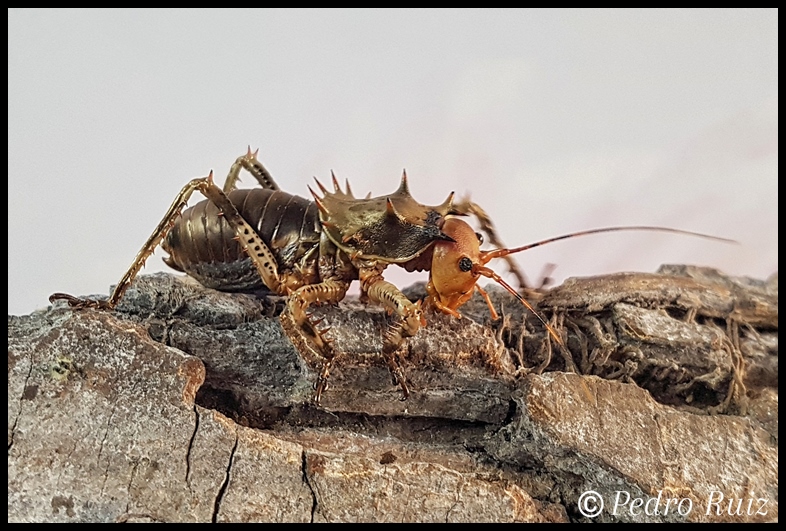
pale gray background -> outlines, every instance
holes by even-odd
[[[396,189],[402,168],[407,168],[414,197],[426,204],[441,203],[449,192],[468,193],[491,214],[510,247],[576,230],[609,225],[657,224],[737,238],[742,245],[731,246],[672,235],[618,234],[574,239],[527,252],[518,259],[534,281],[546,262],[557,263],[556,279],[624,270],[653,271],[663,262],[713,266],[732,274],[766,278],[777,270],[778,70],[778,15],[776,10],[581,11],[521,10],[219,10],[215,11],[11,10],[8,19],[9,314],[21,314],[46,306],[50,292],[105,293],[120,278],[181,187],[212,169],[221,177],[250,143],[284,190],[305,196],[314,175],[327,180],[331,169],[351,181],[356,192],[386,194]],[[392,267],[388,277],[402,287],[422,277]],[[148,261],[147,272],[165,270],[160,251]]]

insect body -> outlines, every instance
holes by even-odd
[[[210,201],[203,201],[186,211],[163,240],[162,247],[170,256],[164,260],[173,269],[186,273],[207,287],[225,291],[251,291],[266,287],[248,255],[237,241],[234,229],[224,220],[218,207]],[[318,282],[317,259],[319,249],[321,230],[316,203],[278,190],[256,188],[231,191],[227,196],[229,200],[271,250],[280,273],[290,273],[287,282],[291,289]]]
[[[277,294],[287,296],[287,309],[282,317],[304,335],[324,361],[316,386],[315,399],[317,403],[325,388],[335,353],[329,339],[309,312],[311,305],[336,303],[343,299],[352,281],[359,280],[362,292],[372,301],[384,306],[394,316],[384,332],[383,351],[391,371],[406,397],[409,389],[394,354],[404,339],[415,334],[424,323],[420,303],[412,303],[392,284],[384,280],[382,273],[389,264],[396,263],[411,271],[430,269],[430,259],[423,256],[436,241],[454,241],[440,229],[449,215],[483,211],[471,203],[455,206],[452,192],[442,205],[428,206],[417,203],[410,195],[405,173],[398,189],[390,195],[372,198],[355,199],[348,184],[343,192],[333,175],[334,191],[330,192],[317,181],[322,197],[313,192],[314,200],[310,201],[281,191],[265,168],[250,151],[233,163],[223,190],[213,183],[212,176],[192,180],[181,191],[107,301],[81,299],[60,293],[51,295],[49,300],[65,299],[74,307],[115,308],[142,265],[160,243],[169,254],[166,263],[175,269],[185,272],[207,287],[230,291],[246,291],[266,287]],[[251,173],[261,185],[259,189],[235,190],[241,168]],[[196,189],[208,199],[184,211],[188,199]]]
[[[426,305],[460,318],[457,310],[477,289],[487,301],[493,318],[497,316],[487,294],[476,283],[480,275],[492,278],[513,294],[540,319],[556,342],[562,346],[560,337],[530,305],[485,264],[493,258],[506,258],[522,284],[523,277],[508,255],[548,242],[572,236],[568,235],[514,249],[480,250],[480,236],[465,222],[456,216],[474,214],[494,245],[500,245],[488,216],[479,206],[466,200],[455,204],[452,192],[441,205],[427,206],[414,201],[409,192],[405,173],[396,192],[382,197],[354,198],[348,183],[342,192],[334,175],[332,193],[317,181],[322,197],[311,190],[313,201],[282,192],[252,151],[237,159],[231,168],[222,191],[212,180],[212,175],[192,180],[183,188],[107,301],[82,299],[56,292],[49,300],[66,299],[71,306],[114,309],[144,263],[159,244],[170,254],[165,263],[211,288],[228,291],[251,291],[263,287],[288,298],[281,322],[307,338],[305,344],[324,360],[316,383],[314,400],[318,403],[327,383],[335,352],[327,334],[309,312],[311,306],[342,301],[352,281],[359,280],[362,293],[393,315],[383,334],[383,352],[394,379],[400,386],[405,399],[410,393],[395,354],[405,338],[413,336],[425,322],[420,301],[413,303],[395,286],[385,280],[382,273],[389,264],[397,264],[409,271],[430,270]],[[245,191],[234,189],[242,168],[252,174],[262,187]],[[190,195],[197,190],[208,199],[184,211]],[[575,235],[614,230],[646,229],[680,231],[654,227],[627,227],[586,231]]]

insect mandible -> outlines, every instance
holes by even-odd
[[[414,336],[426,323],[421,301],[413,303],[394,285],[383,278],[383,270],[392,263],[411,271],[430,271],[425,305],[459,318],[458,308],[477,290],[487,302],[493,319],[498,317],[487,293],[475,283],[482,275],[495,280],[533,312],[563,349],[563,341],[538,312],[496,273],[484,265],[494,258],[505,258],[521,285],[524,279],[510,255],[545,243],[579,235],[620,230],[661,230],[703,236],[697,233],[659,227],[611,227],[566,235],[513,249],[504,249],[485,210],[469,200],[455,202],[453,191],[441,205],[427,206],[416,202],[410,194],[405,172],[397,190],[387,196],[355,198],[347,181],[343,192],[334,174],[332,193],[315,179],[322,196],[310,189],[313,201],[282,191],[251,149],[230,167],[223,189],[214,184],[212,170],[207,177],[194,179],[185,185],[106,301],[81,298],[62,293],[51,294],[49,301],[65,300],[74,308],[114,309],[147,259],[160,244],[169,255],[164,261],[172,268],[187,274],[207,287],[225,291],[254,291],[264,287],[287,298],[282,320],[287,318],[323,361],[315,386],[314,402],[318,404],[325,389],[336,353],[327,332],[308,310],[315,305],[341,302],[353,281],[359,279],[361,292],[372,302],[382,305],[392,316],[384,330],[382,351],[394,380],[400,386],[404,400],[409,396],[408,384],[395,354],[406,338]],[[480,252],[481,235],[458,216],[474,215],[493,245],[501,248]],[[256,189],[236,189],[241,170],[249,172],[261,186]],[[208,198],[186,210],[187,202],[195,190]]]

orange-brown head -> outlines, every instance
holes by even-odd
[[[480,235],[474,232],[471,226],[459,218],[450,217],[445,220],[441,230],[456,241],[438,241],[434,245],[429,281],[427,288],[428,295],[427,300],[443,312],[456,316],[460,316],[456,309],[468,301],[476,287],[476,283],[480,275],[474,269],[475,264],[481,264]]]
[[[540,320],[558,343],[562,346],[562,341],[553,329],[535,309],[496,273],[485,265],[494,258],[498,258],[546,244],[574,237],[601,233],[621,231],[657,231],[696,236],[726,242],[734,242],[727,239],[689,231],[664,227],[642,226],[609,227],[576,232],[544,240],[512,249],[495,249],[481,252],[482,237],[465,222],[457,217],[450,216],[445,219],[442,229],[443,234],[453,239],[434,242],[426,302],[443,312],[457,317],[461,317],[457,309],[468,301],[475,289],[483,296],[489,308],[492,319],[497,319],[498,316],[487,293],[476,284],[481,276],[493,279],[514,296]]]
[[[471,298],[473,291],[477,290],[484,298],[489,308],[492,319],[498,319],[498,315],[487,293],[476,283],[481,276],[491,278],[500,284],[534,314],[545,326],[558,343],[562,344],[560,338],[539,313],[494,271],[484,265],[491,260],[505,254],[507,250],[480,251],[482,236],[474,231],[471,226],[461,219],[454,217],[447,217],[441,231],[455,241],[439,241],[434,244],[433,255],[427,291],[427,302],[439,310],[456,317],[461,317],[457,309]]]

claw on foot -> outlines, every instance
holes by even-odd
[[[66,300],[70,307],[77,309],[89,308],[110,310],[113,308],[105,301],[88,299],[76,297],[63,293],[55,293],[49,296],[49,302],[53,303],[57,300]]]
[[[315,392],[312,400],[315,406],[319,406],[320,404],[322,393],[326,391],[329,387],[327,375],[324,368],[314,385]]]
[[[390,373],[393,381],[393,385],[397,385],[401,388],[402,396],[399,400],[404,401],[409,398],[410,394],[404,373],[395,357],[395,351],[394,351],[387,354],[387,360]]]
[[[410,395],[407,385],[405,382],[400,382],[401,389],[402,391],[402,395],[399,400],[403,402],[404,401],[408,400],[408,399]]]

